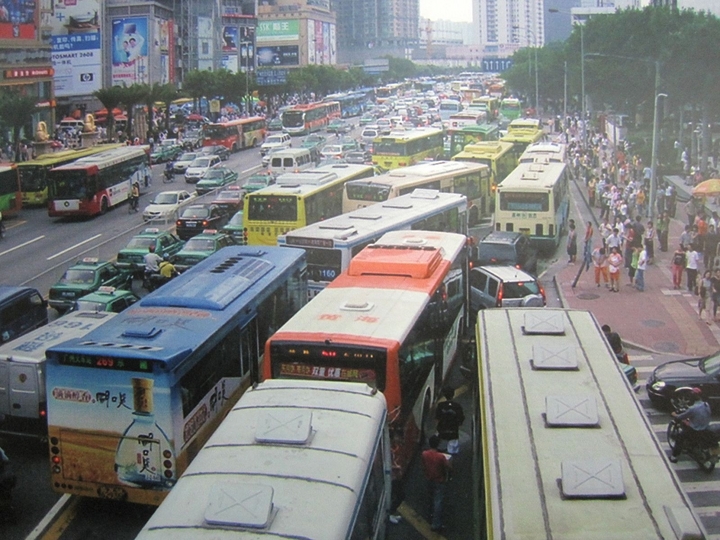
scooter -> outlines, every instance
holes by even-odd
[[[148,292],[152,292],[160,287],[172,279],[173,278],[167,278],[156,272],[151,273],[145,273],[144,276],[142,287],[148,291]]]
[[[710,425],[708,429],[697,433],[691,441],[686,441],[683,447],[682,452],[690,456],[699,466],[704,472],[709,473],[713,471],[720,456],[720,426],[716,425]],[[682,430],[691,428],[686,427],[681,420],[674,418],[670,421],[667,430],[667,442],[673,452],[676,448],[678,435]]]
[[[173,169],[169,168],[166,168],[163,172],[163,183],[170,183],[174,182],[174,173]]]
[[[12,490],[16,484],[16,477],[12,470],[10,461],[4,451],[0,447],[0,523],[16,524],[17,520],[16,511],[12,503]]]

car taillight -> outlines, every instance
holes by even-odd
[[[498,289],[496,307],[502,307],[503,291],[503,285],[504,284],[500,283]]]
[[[177,220],[176,223],[176,227],[180,227],[182,224],[183,223],[179,220]]]
[[[208,222],[207,220],[203,220],[202,225],[203,227],[207,227],[208,226]]]

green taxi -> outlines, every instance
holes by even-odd
[[[224,247],[235,245],[237,244],[230,235],[224,232],[211,229],[206,229],[201,233],[189,239],[182,250],[176,254],[172,261],[177,271],[182,272],[198,263],[217,251]]]
[[[151,163],[155,164],[158,163],[175,160],[179,155],[183,153],[183,147],[175,144],[159,144],[154,146],[153,150],[150,155]]]
[[[120,268],[113,263],[88,257],[79,261],[65,272],[59,281],[50,288],[49,295],[49,305],[61,313],[71,310],[78,299],[92,292],[96,291],[103,286],[109,286],[130,290],[132,283],[132,273]]]
[[[107,287],[103,286],[96,291],[80,298],[74,304],[73,311],[80,311],[111,312],[118,313],[130,306],[139,301],[139,297],[129,290],[117,289],[114,287]]]
[[[247,193],[250,193],[266,187],[275,183],[276,177],[272,173],[264,172],[259,172],[249,176],[241,188]]]
[[[226,233],[232,237],[237,245],[246,245],[247,240],[243,223],[243,210],[236,212],[227,224],[222,228],[222,232]]]
[[[145,266],[144,257],[149,251],[151,245],[155,245],[155,252],[162,257],[167,256],[171,257],[180,251],[186,243],[168,231],[161,230],[158,228],[146,228],[143,232],[133,237],[125,248],[120,251],[117,256],[117,266],[122,269],[131,272],[136,275],[141,275]]]

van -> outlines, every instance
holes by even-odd
[[[61,121],[59,125],[60,130],[64,131],[68,130],[71,131],[82,130],[84,127],[84,123],[82,120],[70,118],[66,118]]]
[[[378,126],[372,125],[374,126],[366,126],[363,130],[361,134],[361,140],[363,144],[372,144],[376,138],[381,137],[380,131]]]
[[[25,287],[8,286],[0,285],[0,344],[7,342],[48,323],[47,303],[36,289]]]
[[[295,172],[313,168],[315,165],[311,151],[307,148],[290,148],[272,153],[270,160],[268,171],[272,174],[277,175],[288,172]]]

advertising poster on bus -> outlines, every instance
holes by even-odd
[[[112,85],[148,84],[148,20],[144,17],[132,17],[133,18],[112,19]]]
[[[60,97],[91,94],[102,87],[101,56],[101,24],[99,0],[87,0],[81,3],[56,2],[52,13],[43,16],[43,25],[51,28],[52,62],[54,73],[55,95]]]
[[[0,39],[13,39],[34,40],[38,40],[38,1],[34,0],[0,0]]]

